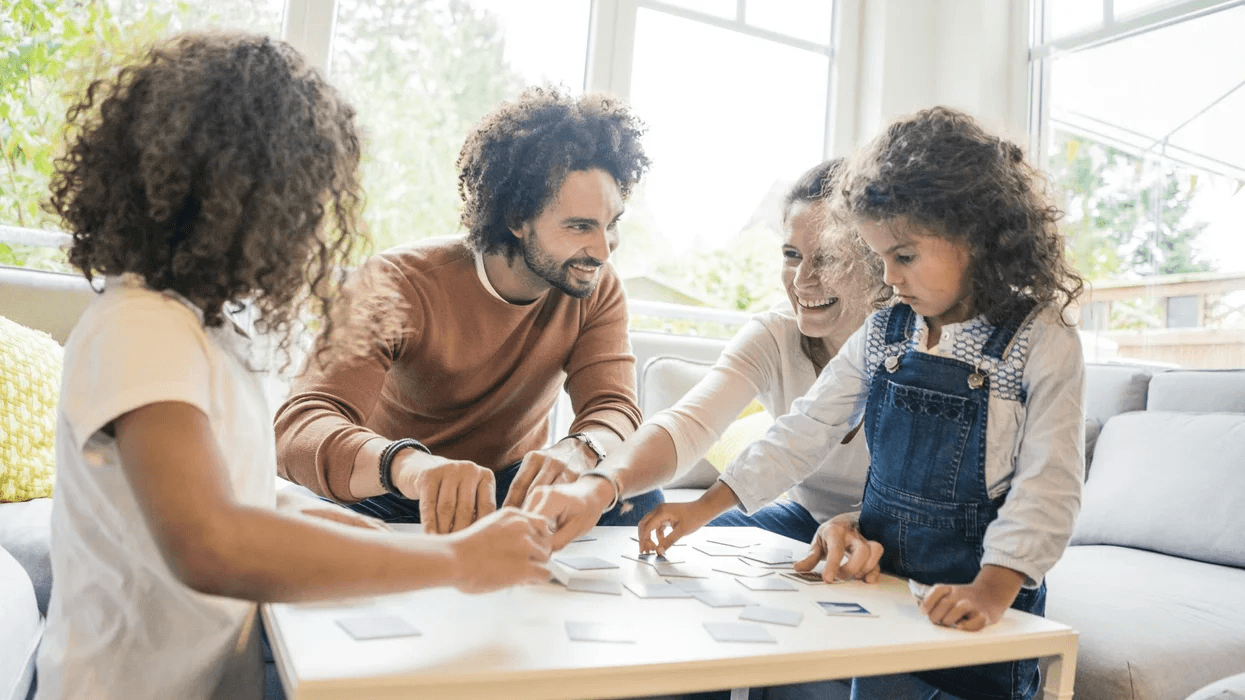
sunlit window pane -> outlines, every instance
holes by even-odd
[[[331,62],[333,79],[356,107],[365,138],[364,185],[368,200],[365,214],[378,249],[426,237],[455,234],[459,229],[456,159],[469,129],[480,117],[506,99],[514,99],[527,84],[561,83],[574,93],[582,91],[587,41],[589,0],[340,0]]]
[[[833,3],[828,0],[750,0],[746,7],[746,22],[751,25],[774,31],[797,38],[825,45],[830,43]]]
[[[284,0],[206,0],[192,3],[181,0],[111,0],[104,2],[8,2],[0,19],[0,56],[5,58],[0,78],[0,153],[5,154],[0,171],[0,224],[25,228],[56,230],[60,222],[42,209],[69,104],[83,93],[91,80],[108,73],[157,41],[189,29],[226,28],[279,35]],[[0,241],[0,264],[67,270],[61,251]]]
[[[778,292],[780,202],[787,188],[800,173],[823,159],[828,57],[654,11],[639,11],[632,79],[632,105],[650,127],[644,143],[655,164],[642,190],[629,207],[618,264],[624,276],[655,275],[712,305],[752,310],[770,303]]]
[[[1113,13],[1116,19],[1127,18],[1145,12],[1160,8],[1165,5],[1170,5],[1179,0],[1113,0]]]
[[[1103,25],[1103,8],[1101,0],[1046,0],[1047,39],[1054,39],[1099,28]]]
[[[737,0],[663,0],[665,4],[672,5],[699,12],[729,19],[736,19],[738,11],[738,5]]]
[[[1240,50],[1238,37],[1245,35],[1245,7],[1236,7],[1050,60],[1050,138],[1044,162],[1053,178],[1076,266],[1095,285],[1087,301],[1095,307],[1094,321],[1119,357],[1202,367],[1245,367],[1245,214],[1245,143],[1238,135],[1245,118],[1245,51]],[[1216,57],[1213,71],[1206,68],[1207,55]]]

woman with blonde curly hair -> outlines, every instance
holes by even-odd
[[[258,35],[184,35],[158,46],[111,78],[96,81],[71,111],[68,153],[57,162],[51,203],[74,238],[69,260],[91,281],[103,277],[101,290],[67,340],[57,434],[57,485],[52,517],[54,589],[38,661],[38,698],[258,698],[263,691],[255,602],[320,599],[448,585],[475,592],[546,578],[550,536],[544,519],[509,508],[448,537],[396,536],[369,520],[327,503],[278,506],[274,438],[248,331],[232,314],[249,304],[258,314],[257,330],[276,336],[279,349],[289,347],[301,315],[311,307],[333,322],[335,271],[364,240],[357,229],[359,144],[352,109],[290,46]]]

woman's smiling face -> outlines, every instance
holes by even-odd
[[[830,286],[824,278],[825,260],[820,248],[823,219],[818,204],[796,203],[789,215],[782,249],[784,260],[781,276],[784,288],[794,311],[799,329],[803,335],[815,338],[827,338],[834,334],[843,322],[858,323],[859,318],[845,319],[845,308],[840,291]]]

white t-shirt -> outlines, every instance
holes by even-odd
[[[205,330],[200,311],[176,294],[152,292],[134,275],[107,279],[106,290],[90,304],[67,341],[56,440],[57,470],[53,511],[51,549],[54,580],[46,630],[38,656],[38,699],[171,698],[182,700],[262,696],[262,659],[259,651],[256,606],[250,602],[198,593],[179,582],[161,555],[123,471],[114,439],[102,430],[117,417],[149,403],[175,401],[191,404],[208,416],[236,501],[247,505],[275,507],[275,453],[273,431],[258,373],[248,369],[249,340],[231,323]]]
[[[686,470],[702,458],[748,403],[757,398],[772,417],[789,413],[793,401],[806,393],[817,378],[812,362],[801,349],[799,328],[791,310],[769,310],[756,315],[732,339],[713,368],[674,406],[653,416],[650,422],[666,430],[674,440],[679,472]],[[816,470],[787,492],[792,500],[803,506],[819,522],[858,508],[867,475],[869,457],[863,434],[857,434],[847,445],[825,444]],[[769,503],[775,494],[757,502],[743,497],[753,489],[738,488],[737,475],[729,470],[720,477],[742,500],[741,509],[748,514]]]

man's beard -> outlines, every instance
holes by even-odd
[[[539,247],[536,241],[535,230],[529,229],[528,234],[520,239],[520,245],[523,261],[531,271],[551,286],[569,296],[580,299],[586,298],[594,292],[599,280],[599,274],[590,282],[585,285],[576,282],[571,277],[569,268],[573,264],[592,266],[599,265],[598,261],[588,258],[572,258],[560,264]]]

